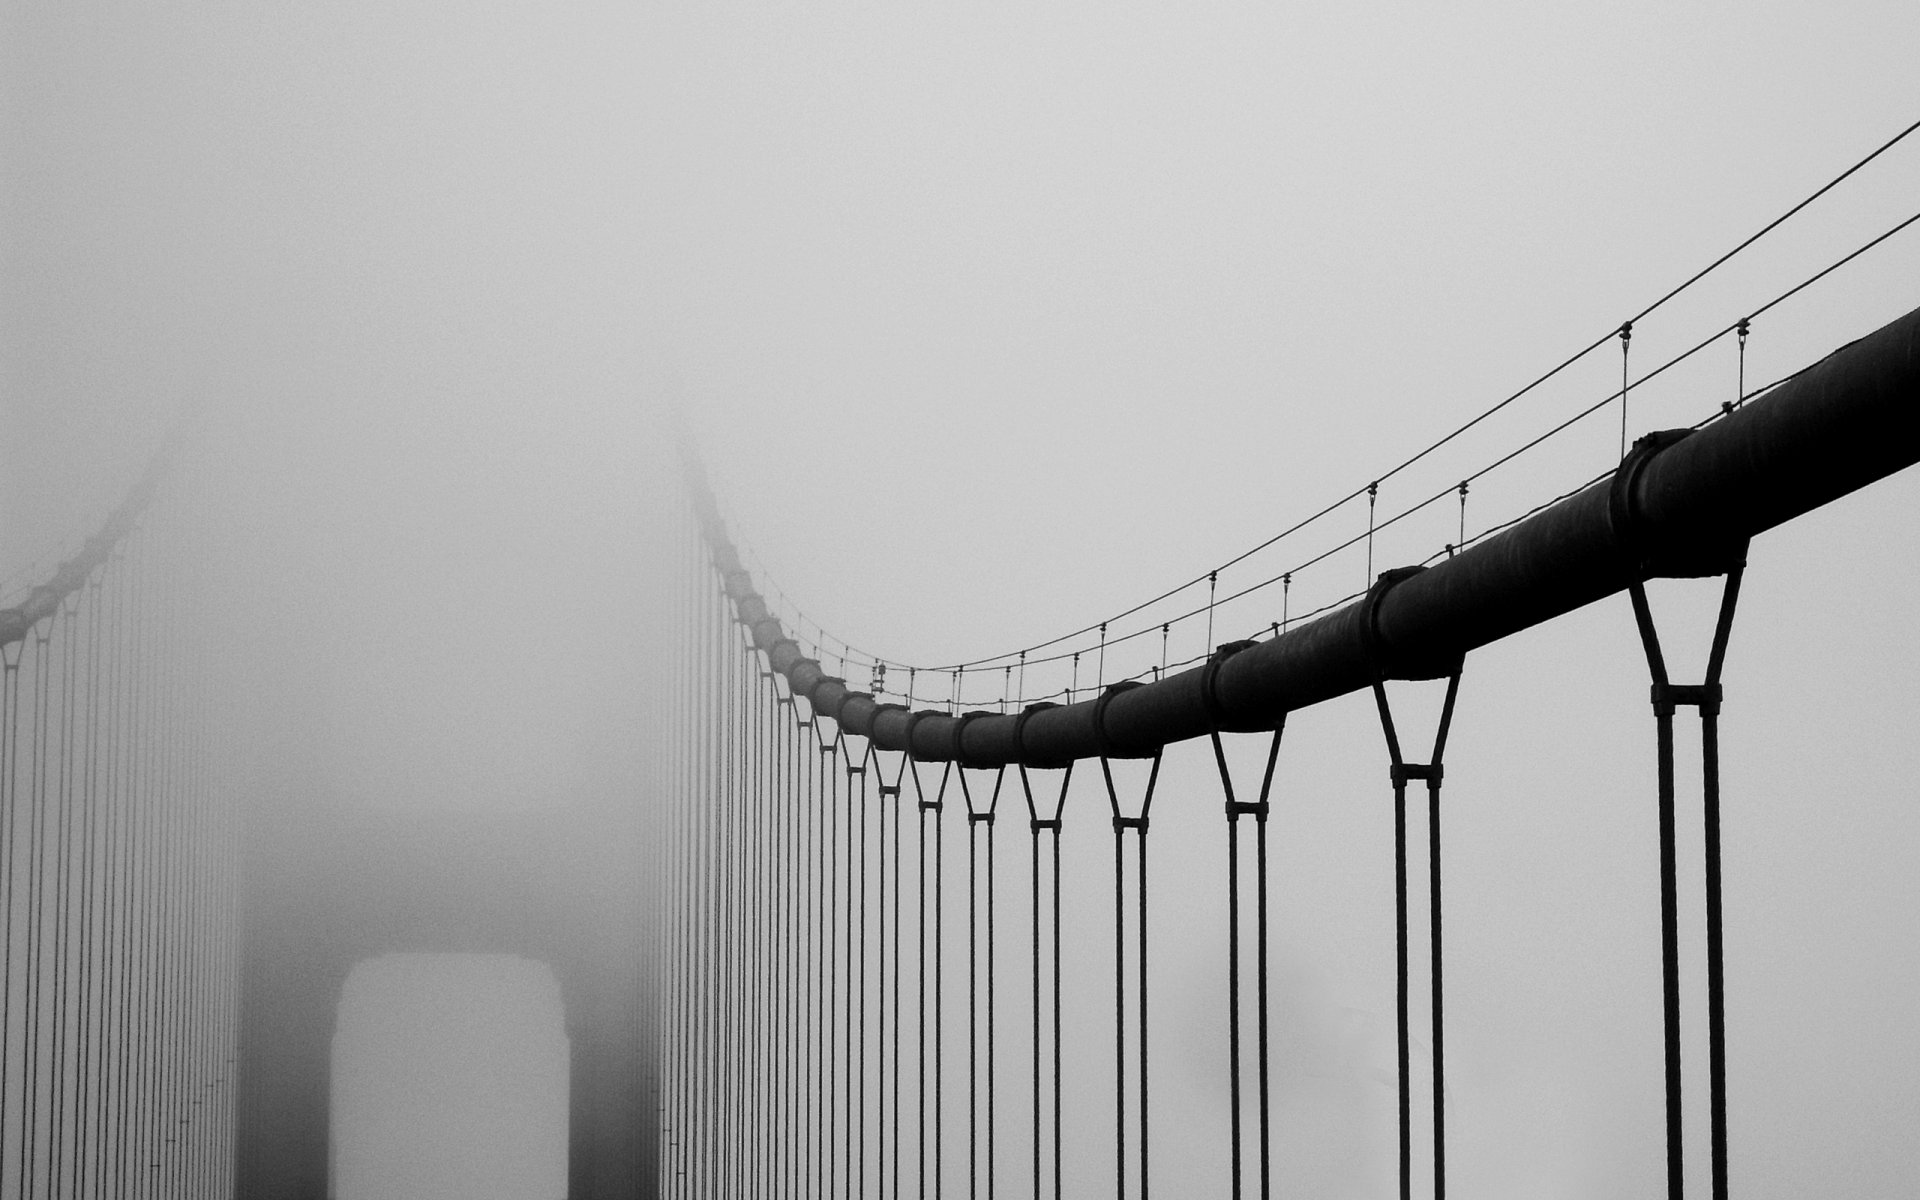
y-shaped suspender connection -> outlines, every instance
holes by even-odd
[[[1124,880],[1124,844],[1129,829],[1136,835],[1136,953],[1138,1090],[1134,1107],[1138,1114],[1138,1198],[1146,1200],[1150,1193],[1149,1150],[1148,965],[1147,949],[1148,877],[1147,842],[1150,810],[1161,761],[1161,750],[1153,750],[1136,817],[1125,814],[1110,760],[1121,757],[1139,758],[1110,743],[1105,730],[1105,708],[1114,696],[1140,684],[1128,681],[1107,687],[1097,701],[1093,725],[1102,743],[1101,766],[1114,828],[1116,1124],[1116,1200],[1126,1200],[1128,1097],[1126,1065],[1127,999],[1126,910]]]
[[[1411,1095],[1409,1007],[1409,941],[1406,827],[1406,796],[1408,783],[1422,780],[1428,787],[1429,891],[1434,1199],[1445,1200],[1445,1173],[1442,911],[1440,807],[1444,751],[1457,697],[1462,661],[1457,655],[1449,662],[1405,662],[1393,656],[1380,628],[1379,608],[1391,588],[1424,568],[1410,567],[1384,572],[1368,594],[1362,616],[1362,634],[1374,662],[1376,678],[1373,689],[1389,753],[1395,812],[1397,1011],[1400,1197],[1409,1200],[1411,1193]],[[1444,679],[1447,685],[1431,755],[1426,763],[1408,763],[1404,757],[1384,684],[1390,679]]]
[[[1265,1200],[1271,1189],[1270,1145],[1271,1141],[1269,1080],[1267,824],[1270,792],[1284,727],[1284,714],[1274,729],[1258,802],[1244,802],[1236,797],[1219,733],[1210,735],[1225,797],[1228,838],[1228,918],[1229,952],[1228,994],[1230,1090],[1231,1196],[1236,1200],[1242,1195],[1243,1156],[1240,1027],[1240,899],[1238,818],[1249,815],[1255,819],[1256,873],[1255,920],[1256,969],[1256,1042],[1260,1197]]]
[[[1690,429],[1652,433],[1638,440],[1616,473],[1610,497],[1610,516],[1616,541],[1632,577],[1629,593],[1652,682],[1650,692],[1657,733],[1667,1170],[1669,1200],[1681,1200],[1684,1191],[1677,864],[1675,822],[1674,714],[1682,705],[1698,708],[1702,724],[1704,867],[1708,1008],[1711,1191],[1714,1200],[1726,1200],[1728,1187],[1725,1094],[1725,1035],[1719,785],[1718,717],[1722,698],[1721,675],[1745,565],[1745,541],[1677,562],[1640,542],[1636,490],[1641,472],[1658,453],[1690,434]],[[1708,577],[1724,575],[1722,594],[1703,684],[1685,685],[1671,683],[1643,581],[1650,577]]]
[[[934,1051],[931,1090],[933,1098],[933,1193],[937,1200],[941,1193],[942,1162],[943,1062],[942,1047],[944,1042],[942,969],[943,887],[941,816],[945,791],[953,766],[946,764],[937,790],[930,799],[922,786],[918,762],[907,755],[903,766],[913,777],[919,817],[918,856],[918,911],[916,941],[918,960],[916,993],[918,1064],[916,1076],[917,1106],[916,1124],[919,1190],[921,1200],[927,1195],[927,1114],[930,1078],[927,1068],[927,998],[931,994],[934,1011]],[[934,969],[933,986],[929,991],[927,972],[929,925],[927,910],[927,833],[930,815],[934,847],[933,863],[934,905],[931,927]],[[908,717],[907,741],[910,746],[912,728],[922,714],[915,713]]]
[[[1004,769],[993,769],[993,785],[984,807],[978,807],[966,778],[967,767],[959,752],[965,724],[974,717],[987,714],[967,713],[955,724],[951,757],[960,780],[968,815],[969,849],[968,913],[969,919],[969,1124],[969,1198],[975,1200],[982,1195],[992,1200],[995,1187],[995,942],[993,825]],[[982,1007],[979,988],[979,933],[983,924],[978,906],[979,838],[976,834],[985,827],[985,961],[984,1048],[982,1044]],[[982,1117],[979,1090],[979,1067],[985,1061],[984,1162],[981,1153]]]

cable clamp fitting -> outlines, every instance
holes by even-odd
[[[968,824],[982,824],[993,825],[995,813],[990,812],[968,812]]]
[[[1246,815],[1251,816],[1264,820],[1268,814],[1268,804],[1264,802],[1255,802],[1235,801],[1226,805],[1225,809],[1228,816],[1233,817]]]
[[[1428,781],[1437,786],[1443,781],[1444,773],[1442,765],[1433,764],[1396,763],[1390,769],[1391,781],[1397,786],[1402,786],[1411,781],[1421,780]]]
[[[1717,715],[1722,701],[1722,690],[1720,684],[1688,685],[1653,683],[1651,687],[1651,700],[1657,715],[1672,716],[1677,706],[1697,706],[1704,715]]]
[[[1031,830],[1036,833],[1045,830],[1059,831],[1061,827],[1061,821],[1058,817],[1049,819],[1031,819],[1030,824]]]
[[[1117,833],[1129,828],[1136,829],[1143,835],[1148,831],[1148,818],[1144,816],[1136,817],[1114,816],[1113,821],[1113,827]]]

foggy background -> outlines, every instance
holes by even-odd
[[[1910,69],[1920,23],[1909,5],[1348,5],[1316,14],[1269,6],[462,5],[400,2],[300,9],[16,3],[2,10],[0,605],[92,531],[179,411],[208,408],[200,486],[222,517],[204,579],[234,777],[250,792],[256,835],[381,812],[442,817],[616,805],[643,792],[657,714],[671,477],[662,412],[683,411],[763,585],[858,647],[931,667],[1019,647],[1092,622],[1211,567],[1367,480],[1622,321],[1916,118]],[[1920,835],[1900,761],[1915,705],[1913,479],[1897,478],[1757,541],[1727,671],[1725,762],[1730,1106],[1735,1187],[1751,1196],[1896,1195],[1915,1174],[1913,852]],[[1450,1166],[1462,1194],[1604,1196],[1655,1190],[1660,1169],[1659,1007],[1651,729],[1639,646],[1624,602],[1608,602],[1473,656],[1447,761]],[[1275,791],[1277,1187],[1316,1196],[1377,1195],[1392,1173],[1392,826],[1372,702],[1353,696],[1294,718]],[[1225,1180],[1222,834],[1205,747],[1171,749],[1154,822],[1156,1182],[1212,1191]],[[1689,346],[1911,214],[1920,190],[1920,146],[1904,145],[1634,331],[1637,367]],[[1915,305],[1913,230],[1757,321],[1747,355],[1748,386],[1780,377]],[[1382,499],[1398,508],[1618,387],[1618,355],[1605,351]],[[1065,840],[1090,1013],[1104,1013],[1109,843],[1094,772],[1069,797]],[[1473,490],[1469,535],[1603,471],[1618,454],[1610,413]],[[1067,1124],[1076,1195],[1105,1194],[1110,1027],[1088,1018]],[[1735,393],[1729,345],[1634,395],[1631,432],[1692,422]],[[1656,589],[1678,680],[1697,671],[1712,610],[1697,588]],[[1451,509],[1379,538],[1376,567],[1423,558],[1453,537]],[[1351,555],[1296,583],[1303,608],[1338,598],[1366,580]],[[1266,593],[1218,641],[1280,618]],[[1021,1179],[1017,1103],[1002,1160]]]

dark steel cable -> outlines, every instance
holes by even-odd
[[[12,1025],[14,895],[18,878],[18,783],[19,670],[25,643],[15,642],[0,647],[0,735],[0,816],[6,832],[4,854],[0,856],[0,869],[4,869],[4,879],[0,879],[0,968],[0,1188],[5,1188],[9,1121],[8,1102],[12,1093]]]
[[[829,1099],[828,1114],[829,1134],[828,1195],[837,1192],[843,1166],[851,1178],[850,1142],[851,1095],[843,1095],[842,1084],[851,1087],[851,1072],[845,1058],[848,1048],[841,1040],[842,1023],[852,999],[842,994],[840,975],[843,926],[850,932],[850,913],[844,909],[839,886],[844,847],[839,808],[839,775],[827,766],[835,747],[821,737],[819,770],[823,776],[822,791],[828,814],[832,845],[829,855],[829,899],[827,953],[829,1055],[828,1060]],[[852,880],[848,879],[846,904],[851,904]],[[849,1019],[845,1030],[849,1041],[852,1033]],[[845,853],[845,861],[850,869],[851,853]],[[846,829],[846,837],[850,842],[852,830]],[[843,1106],[848,1120],[842,1122]]]
[[[979,856],[977,833],[978,818],[969,810],[968,926],[969,1057],[968,1072],[969,1117],[968,1128],[969,1154],[969,1200],[975,1200],[978,1194],[978,1102],[977,1069],[979,1060],[978,973],[977,861]]]
[[[1055,825],[1052,840],[1052,906],[1053,928],[1052,932],[1053,978],[1052,983],[1053,1135],[1054,1198],[1058,1200],[1062,1192],[1062,1056],[1061,1041],[1062,1019],[1061,990],[1061,864],[1060,827]]]
[[[1438,779],[1428,781],[1429,812],[1430,966],[1433,1075],[1432,1079],[1434,1178],[1434,1200],[1445,1200],[1445,1142],[1443,986],[1440,785]]]
[[[1636,581],[1628,590],[1648,663],[1656,725],[1661,864],[1663,1014],[1666,1070],[1669,1195],[1675,1200],[1682,1196],[1685,1155],[1681,1138],[1683,1094],[1679,1020],[1679,983],[1673,715],[1678,704],[1693,704],[1699,709],[1702,722],[1704,870],[1708,994],[1710,1183],[1714,1200],[1725,1200],[1728,1185],[1725,1097],[1724,959],[1720,820],[1718,714],[1721,702],[1721,674],[1744,570],[1738,563],[1726,575],[1703,686],[1689,688],[1671,685],[1644,586]]]
[[[1396,1001],[1397,1035],[1399,1192],[1401,1200],[1409,1200],[1411,1184],[1410,1099],[1408,930],[1406,871],[1407,860],[1405,808],[1406,785],[1403,778],[1394,782],[1396,957]]]
[[[878,901],[876,910],[878,926],[876,945],[877,976],[876,985],[876,1121],[875,1126],[877,1186],[883,1199],[887,1196],[888,1168],[887,1139],[888,1104],[887,937],[888,933],[887,908],[887,873],[889,858],[887,851],[887,806],[888,790],[883,777],[877,811],[879,858],[877,875]]]
[[[1920,124],[1910,124],[1777,217],[1633,315],[1625,324],[1642,321],[1914,133]],[[1610,329],[1509,395],[1372,480],[1376,484],[1392,479],[1567,370],[1618,335],[1619,329]],[[1092,633],[1103,625],[1129,617],[1206,581],[1209,575],[1200,574],[1108,618],[1016,651],[991,655],[955,665],[966,667],[990,665]],[[1362,495],[1365,489],[1358,488],[1328,505],[1213,568],[1212,575],[1229,568],[1318,521]],[[863,652],[842,641],[843,650],[872,662],[904,670],[908,665]],[[1830,271],[1918,219],[1918,214],[1833,266]]]
[[[893,1064],[891,1103],[893,1155],[892,1161],[891,1194],[897,1200],[900,1189],[899,1179],[901,1154],[899,1136],[900,1090],[900,977],[902,972],[900,952],[900,859],[901,796],[897,780],[893,792],[893,840],[890,860],[894,876],[891,949],[893,965],[891,1003],[893,1014],[891,1051]]]
[[[1915,213],[1748,314],[1744,319],[1715,333],[1631,383],[1644,383],[1690,357],[1720,337],[1766,312],[1920,220],[1920,213]],[[1374,483],[1384,482],[1500,409],[1618,336],[1620,331],[1617,327],[1504,401],[1379,477]],[[1469,476],[1470,480],[1481,478],[1606,407],[1624,395],[1624,388],[1583,409]],[[1215,569],[1224,570],[1319,520],[1367,492],[1362,486]],[[1360,542],[1365,535],[1357,535],[1283,573],[1242,589],[1219,602],[1226,603],[1263,589]],[[1061,643],[1099,629],[1100,624],[1093,624],[1018,652],[1009,652],[968,661],[963,667],[991,665],[1019,656],[1023,666],[1030,650]],[[1205,581],[1207,576],[1201,575],[1108,619],[1109,622],[1139,612]],[[1454,490],[1451,484],[1447,489],[1381,523],[1376,532],[1420,511]],[[1157,624],[1179,623],[1210,612],[1211,605],[1201,605]],[[1151,633],[1156,624],[1151,624],[1111,640],[1115,645]],[[1064,661],[1078,652],[1064,652],[1031,660],[1036,664]],[[867,656],[870,662],[908,670],[910,674],[916,669],[889,659]],[[1509,521],[1481,533],[1475,540],[1480,540],[1515,522]],[[1664,299],[1635,316],[1635,321],[1652,311]],[[910,703],[914,698],[911,683],[907,696]]]
[[[917,862],[916,945],[917,967],[916,973],[917,1047],[916,1096],[917,1197],[925,1200],[927,1175],[927,1126],[926,1117],[927,1077],[927,1044],[926,1035],[927,1013],[926,935],[927,927],[927,808],[919,778],[918,765],[909,758],[904,767],[914,780],[917,816],[916,842]]]
[[[22,1195],[30,1198],[37,1194],[40,1097],[40,1032],[42,1023],[45,946],[44,924],[47,835],[46,809],[47,791],[47,744],[51,701],[50,644],[57,613],[36,631],[33,811],[29,840],[32,857],[28,883],[27,1012],[21,1143]]]
[[[95,816],[99,801],[100,718],[101,616],[103,587],[98,570],[88,588],[86,742],[84,757],[86,773],[82,782],[81,855],[78,955],[79,980],[75,1123],[69,1170],[76,1194],[85,1196],[93,1126],[88,1118],[91,1080],[96,1045],[92,960],[96,948],[92,939],[93,901],[96,867]]]
[[[854,1195],[865,1197],[868,1128],[866,1118],[867,1074],[867,941],[868,821],[867,788],[863,762],[859,770],[859,792],[857,813],[858,845],[856,869],[858,877],[857,902],[850,888],[849,934],[856,939],[857,951],[849,965],[854,967],[850,996],[855,1024],[850,1043],[850,1061],[854,1068],[851,1094],[854,1100],[854,1112],[850,1127],[852,1134]],[[850,800],[854,789],[853,767],[849,761],[847,782]],[[854,911],[858,914],[856,931],[853,919]]]
[[[1239,960],[1239,905],[1237,813],[1230,798],[1227,805],[1228,855],[1228,1031],[1230,1144],[1230,1198],[1240,1200],[1242,1193],[1242,1106],[1240,1080],[1241,1058],[1239,1013],[1240,1001]],[[1214,737],[1216,756],[1223,758],[1216,733]]]
[[[73,886],[74,828],[76,812],[76,745],[79,740],[77,700],[80,649],[85,635],[80,616],[84,598],[84,587],[69,594],[62,612],[68,629],[63,642],[61,691],[59,812],[53,904],[53,983],[51,1042],[51,1095],[47,1157],[50,1196],[59,1196],[67,1189],[65,1145],[69,1130],[68,1109],[71,1096],[68,1067],[72,1011]]]
[[[1140,1101],[1139,1108],[1139,1197],[1147,1200],[1150,1192],[1149,1139],[1150,1105],[1149,1045],[1148,930],[1148,890],[1147,819],[1143,813],[1136,831],[1137,867],[1137,922],[1138,952]],[[1058,999],[1056,990],[1056,1075],[1058,1066]],[[1058,1115],[1056,1111],[1056,1142],[1059,1136]]]
[[[1428,783],[1430,824],[1429,877],[1431,1020],[1433,1083],[1434,1160],[1433,1191],[1436,1200],[1445,1200],[1443,1037],[1438,812],[1444,753],[1458,694],[1460,674],[1458,667],[1449,675],[1431,755],[1424,765],[1405,762],[1386,693],[1384,678],[1376,681],[1373,689],[1390,760],[1395,807],[1397,1004],[1398,1024],[1401,1195],[1410,1195],[1411,1177],[1410,1062],[1406,818],[1406,787],[1409,780],[1422,779]]]
[[[1032,926],[1030,939],[1032,992],[1032,1158],[1033,1196],[1037,1199],[1041,1196],[1042,1146],[1042,1096],[1041,953],[1040,854],[1040,836],[1044,825],[1036,819],[1032,824],[1030,841],[1031,915]]]

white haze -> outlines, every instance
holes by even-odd
[[[844,4],[518,5],[403,1],[294,7],[13,3],[0,12],[0,606],[86,535],[181,410],[207,407],[203,485],[222,516],[205,613],[221,649],[231,760],[259,836],[371,814],[526,814],[620,805],[644,790],[658,714],[670,467],[662,412],[685,411],[738,534],[807,613],[856,645],[929,666],[1017,647],[1090,622],[1210,567],[1355,486],[1618,324],[1912,120],[1920,16],[1909,4],[981,5],[934,9]],[[1914,478],[1898,478],[1760,540],[1727,674],[1728,940],[1733,1162],[1742,1196],[1899,1195],[1917,1174],[1912,857],[1920,838],[1902,755],[1920,695],[1912,634]],[[1657,946],[1645,671],[1624,604],[1610,602],[1486,650],[1470,661],[1448,770],[1450,1148],[1460,1195],[1605,1197],[1653,1192],[1660,1181]],[[1355,696],[1295,718],[1283,756],[1275,870],[1280,1192],[1330,1197],[1381,1194],[1392,1172],[1391,847],[1383,753],[1369,700]],[[1224,1189],[1221,829],[1205,748],[1171,750],[1154,819],[1156,1184]],[[1920,191],[1920,147],[1905,146],[1634,332],[1636,362],[1660,361],[1910,215]],[[1068,1126],[1075,1196],[1110,1190],[1104,800],[1090,771],[1068,800],[1069,913],[1087,986]],[[1747,379],[1772,380],[1915,306],[1920,234],[1911,231],[1755,324]],[[1613,354],[1598,356],[1388,499],[1401,506],[1617,386]],[[1483,528],[1606,468],[1618,432],[1603,420],[1474,493],[1469,519]],[[1693,422],[1733,391],[1726,347],[1638,397],[1634,431]],[[1699,646],[1711,609],[1679,586],[1660,592],[1681,645]],[[1450,518],[1381,540],[1382,565],[1427,556]],[[1344,559],[1334,581],[1302,580],[1329,600],[1365,578]],[[1010,1102],[1009,1179],[1020,1178],[1022,1102]]]

